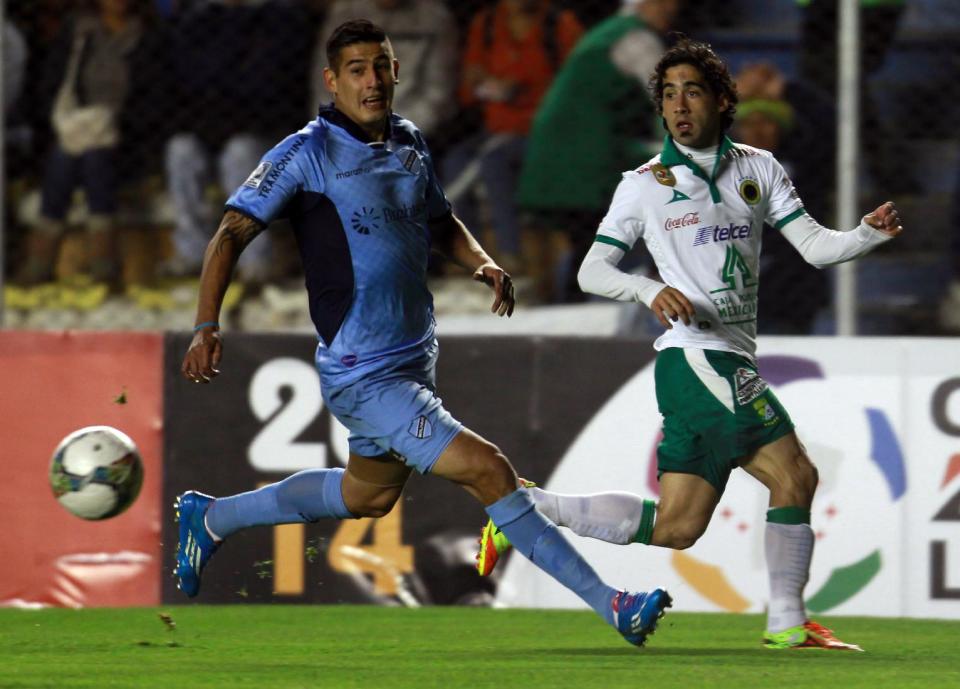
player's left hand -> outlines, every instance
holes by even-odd
[[[515,304],[514,286],[510,275],[493,262],[482,264],[474,273],[473,279],[488,285],[494,290],[495,298],[490,312],[496,313],[500,316],[512,316]]]
[[[864,217],[864,221],[873,228],[893,238],[903,232],[903,229],[898,211],[893,202],[889,201],[881,205],[871,213]]]

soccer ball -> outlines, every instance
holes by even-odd
[[[50,462],[49,481],[55,497],[72,514],[87,520],[100,520],[118,515],[131,505],[139,493],[143,478],[143,469],[140,454],[134,443],[126,434],[109,426],[90,426],[75,431],[64,438],[54,452]]]

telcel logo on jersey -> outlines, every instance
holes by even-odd
[[[664,224],[665,231],[670,231],[683,228],[684,227],[692,226],[700,223],[699,212],[689,212],[681,217],[673,218],[667,218]]]
[[[727,241],[738,239],[744,239],[750,237],[752,232],[752,226],[748,224],[746,225],[737,225],[732,222],[725,226],[716,225],[699,228],[696,233],[693,246],[703,245],[709,243]]]

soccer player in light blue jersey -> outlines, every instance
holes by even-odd
[[[316,362],[325,404],[350,431],[348,467],[301,471],[274,485],[238,495],[216,499],[192,490],[178,497],[179,538],[176,573],[180,588],[191,597],[197,594],[203,569],[224,538],[249,526],[382,516],[392,509],[413,469],[454,481],[483,503],[492,520],[525,556],[577,594],[632,644],[642,645],[672,600],[663,588],[634,594],[608,587],[547,519],[540,514],[507,459],[496,446],[466,428],[443,407],[435,386],[436,345],[432,301],[425,279],[430,249],[440,251],[494,290],[493,313],[510,316],[515,306],[512,279],[491,259],[453,213],[437,180],[428,148],[415,125],[390,111],[399,68],[385,33],[365,19],[342,24],[328,40],[324,83],[334,98],[332,106],[322,108],[317,119],[273,148],[227,203],[226,213],[204,256],[194,337],[183,360],[182,375],[197,383],[208,383],[216,377],[224,343],[217,320],[235,263],[243,248],[275,218],[288,217],[296,235],[305,274],[311,315],[319,335]]]

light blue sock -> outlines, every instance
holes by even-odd
[[[534,504],[526,488],[521,488],[485,508],[487,513],[516,549],[540,568],[579,596],[609,624],[613,624],[611,601],[617,591],[604,583],[594,570],[559,532],[556,526],[534,508]]]
[[[348,519],[354,517],[345,506],[342,494],[343,468],[303,470],[284,480],[253,491],[216,499],[206,514],[206,527],[218,538],[222,539],[241,529],[257,525],[314,522],[322,518]]]

